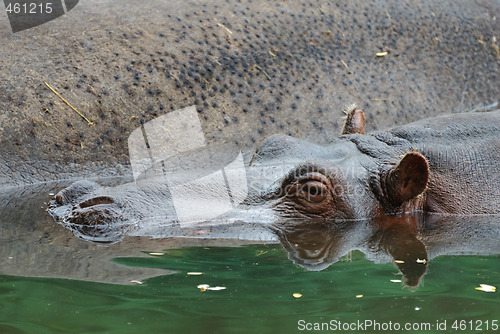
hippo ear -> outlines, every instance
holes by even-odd
[[[346,111],[346,118],[343,129],[341,135],[349,134],[355,134],[353,133],[365,134],[365,120],[363,111],[358,109],[354,105],[350,111]]]
[[[425,157],[419,153],[415,152],[411,152],[406,154],[401,160],[398,165],[387,173],[385,179],[385,188],[387,192],[388,200],[391,205],[397,207],[421,194],[426,188],[429,177],[429,168],[428,163]]]

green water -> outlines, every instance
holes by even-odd
[[[359,330],[342,330],[306,331],[307,326],[334,321],[345,323],[370,320],[383,323],[430,323],[431,330],[399,331],[415,333],[479,333],[499,333],[491,328],[494,320],[500,321],[500,294],[475,290],[481,283],[500,287],[500,256],[441,256],[431,260],[419,288],[410,289],[392,281],[401,277],[393,264],[375,264],[365,259],[362,253],[355,251],[341,261],[320,272],[307,271],[289,261],[281,245],[252,245],[232,248],[217,248],[194,247],[166,250],[164,255],[138,258],[119,258],[112,260],[124,265],[176,270],[175,274],[155,277],[134,285],[118,285],[49,278],[29,278],[10,276],[0,276],[0,333],[279,333],[328,332],[358,333],[388,332],[365,327]],[[219,291],[199,291],[198,284],[227,287]],[[451,328],[456,320],[462,321],[462,330]],[[445,320],[447,330],[437,330],[436,321],[443,325]],[[191,276],[187,272],[202,272],[201,276]],[[301,298],[294,298],[293,293],[301,293]]]

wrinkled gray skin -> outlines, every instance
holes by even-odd
[[[253,157],[247,170],[248,196],[242,205],[206,224],[225,224],[239,222],[271,223],[288,219],[336,221],[379,218],[418,210],[428,212],[451,214],[500,214],[500,172],[500,111],[446,115],[367,135],[356,133],[342,135],[327,146],[321,146],[281,135],[272,136],[263,142]],[[49,211],[55,218],[80,236],[94,241],[111,242],[119,240],[124,234],[162,236],[163,231],[179,227],[169,188],[162,175],[115,187],[103,187],[92,181],[80,181],[59,192],[51,203]],[[187,170],[180,170],[179,175],[186,179]],[[209,189],[215,189],[218,184],[204,184]],[[169,175],[170,184],[175,183],[174,175]],[[186,227],[185,221],[180,227]]]
[[[245,150],[253,150],[261,140],[272,134],[280,133],[322,144],[334,139],[340,130],[339,110],[344,105],[354,102],[367,111],[368,130],[374,130],[446,113],[467,111],[497,102],[500,95],[499,6],[498,0],[400,1],[240,1],[145,1],[83,0],[66,15],[41,26],[14,34],[10,32],[6,15],[0,18],[0,185],[18,185],[42,181],[129,174],[127,140],[130,133],[142,124],[170,111],[196,104],[208,143],[229,143]],[[96,125],[90,126],[45,86],[46,81]],[[383,50],[389,53],[379,58],[375,55]]]
[[[343,135],[325,147],[314,145],[285,136],[273,136],[264,141],[253,158],[252,165],[273,166],[284,160],[294,165],[284,178],[273,184],[271,199],[275,202],[276,210],[286,216],[302,218],[355,219],[419,210],[438,213],[457,214],[500,214],[500,172],[500,111],[493,112],[446,115],[417,122],[368,135],[355,133]],[[312,204],[310,196],[301,197],[311,179],[326,183],[326,189],[333,193],[330,204],[318,199]],[[293,190],[294,185],[300,185],[299,190]],[[313,173],[321,174],[318,180]],[[409,161],[404,167],[403,161]]]

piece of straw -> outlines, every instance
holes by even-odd
[[[86,120],[89,125],[93,125],[95,124],[91,121],[75,108],[66,100],[57,92],[46,82],[43,83],[55,94],[64,102],[77,113],[84,119]]]

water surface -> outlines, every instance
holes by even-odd
[[[253,240],[235,237],[239,233],[227,234],[228,238],[166,238],[131,237],[113,245],[100,245],[76,238],[70,231],[55,223],[45,214],[45,205],[53,186],[46,185],[36,189],[16,190],[1,197],[0,292],[0,333],[196,333],[300,333],[315,325],[372,321],[382,326],[410,323],[414,326],[431,325],[430,330],[405,331],[415,333],[459,332],[466,333],[494,333],[493,320],[500,321],[500,294],[476,290],[482,284],[500,287],[500,220],[497,216],[443,217],[417,215],[384,222],[361,221],[338,224],[311,222],[285,222],[273,226]],[[369,328],[342,332],[387,332]],[[200,284],[226,289],[201,291]],[[452,327],[457,320],[464,330],[455,331]],[[437,330],[438,323],[442,327],[446,320],[447,331]]]

